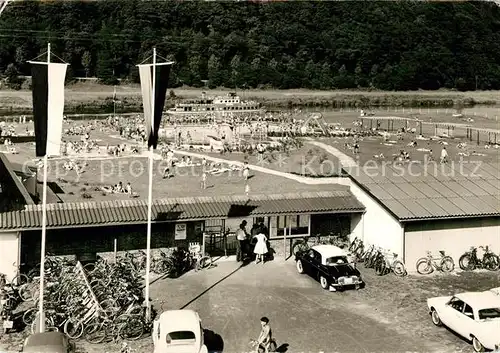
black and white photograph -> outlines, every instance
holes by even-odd
[[[0,0],[0,353],[445,353],[500,352],[500,1],[238,0]]]

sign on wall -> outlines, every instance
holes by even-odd
[[[187,227],[186,223],[176,223],[175,226],[175,240],[185,240],[187,237]]]

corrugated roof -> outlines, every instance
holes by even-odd
[[[154,222],[182,220],[224,219],[234,217],[251,217],[271,215],[318,213],[363,212],[365,208],[348,189],[343,191],[298,193],[279,195],[254,195],[249,198],[245,196],[232,196],[166,199],[153,201],[152,208],[152,218]],[[147,202],[143,200],[121,200],[119,201],[87,202],[54,204],[47,204],[47,228],[73,226],[110,225],[132,223],[147,223]],[[42,205],[27,205],[24,210],[0,213],[0,229],[16,230],[41,228],[42,218]]]
[[[463,164],[439,165],[430,165],[414,164],[410,166],[395,166],[382,165],[378,170],[371,166],[367,171],[369,176],[365,174],[363,168],[357,168],[355,173],[350,173],[351,178],[359,184],[391,212],[401,221],[446,218],[455,218],[489,216],[500,216],[500,163],[483,163],[479,164],[463,162]]]

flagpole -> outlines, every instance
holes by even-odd
[[[148,203],[148,212],[147,235],[147,247],[146,251],[147,255],[146,260],[146,286],[145,295],[147,303],[146,310],[146,320],[149,321],[151,320],[151,313],[150,290],[150,278],[149,280],[150,268],[151,236],[152,208],[152,196],[153,174],[153,158],[154,154],[152,145],[149,152],[149,180]],[[154,116],[155,118],[155,105],[156,73],[156,48],[153,48],[153,72],[152,81],[151,118],[151,128],[150,135],[155,127]]]
[[[39,320],[40,318],[39,331],[41,332],[45,332],[45,323],[43,311],[44,299],[44,283],[45,269],[44,265],[45,261],[46,230],[46,221],[47,217],[46,213],[47,191],[48,158],[46,150],[43,160],[43,167],[44,171],[43,178],[42,205],[42,223],[41,246],[41,252],[40,275],[39,302]],[[51,46],[48,42],[47,60],[47,64],[50,64]]]

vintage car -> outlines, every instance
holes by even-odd
[[[42,333],[36,333],[30,336],[26,339],[24,343],[22,352],[29,353],[70,353],[75,351],[73,344],[69,342],[67,337],[63,333],[57,332],[46,332]]]
[[[190,310],[170,310],[162,313],[157,320],[154,321],[152,335],[154,346],[154,353],[208,353],[208,350],[204,343],[204,336],[200,318],[197,312]]]
[[[486,349],[491,350],[495,350],[500,343],[500,297],[489,290],[482,292],[470,292],[462,293],[451,296],[435,297],[427,299],[427,303],[432,321],[436,326],[444,325],[459,335],[472,342],[473,348],[476,352],[482,352]]]
[[[319,281],[322,288],[334,291],[345,289],[351,287],[358,289],[364,286],[360,273],[356,268],[354,264],[349,262],[346,251],[334,245],[316,245],[305,251],[297,253],[295,258],[297,271],[301,274],[306,273]]]

